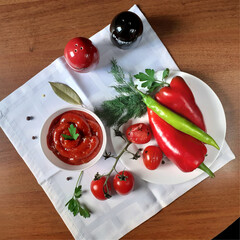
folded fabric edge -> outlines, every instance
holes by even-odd
[[[164,208],[169,205],[177,199],[186,193],[204,180],[208,178],[209,177],[206,173],[202,173],[201,175],[196,178],[185,183],[179,184],[177,185],[182,185],[181,188],[181,192],[173,190],[166,198],[166,200],[164,200],[160,203],[162,203],[162,207]],[[221,156],[218,157],[224,160],[222,161],[221,162],[221,163],[215,161],[210,168],[214,173],[221,169],[224,166],[230,162],[235,159],[235,156],[228,145],[226,141],[225,140],[224,145],[223,152],[221,152]],[[214,179],[210,179],[213,181],[214,181]]]
[[[52,203],[55,209],[58,213],[67,227],[70,231],[74,239],[82,240],[86,240],[95,239],[91,234],[92,233],[88,233],[84,227],[84,226],[85,225],[80,222],[85,220],[84,219],[82,220],[78,219],[77,222],[72,221],[72,213],[68,211],[66,207],[60,204],[62,202],[56,199],[63,199],[63,196],[60,190],[60,188],[53,183],[47,181],[43,183],[42,187],[48,197]],[[137,227],[162,210],[161,206],[157,201],[156,204],[150,208],[141,215],[138,216],[138,218],[131,218],[127,225],[125,225],[120,229],[118,229],[118,231],[116,235],[114,235],[114,239],[119,239],[135,228]],[[55,192],[59,192],[58,197],[56,196]]]

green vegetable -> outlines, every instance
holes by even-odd
[[[78,186],[80,179],[83,173],[83,171],[82,170],[77,181],[74,192],[73,197],[64,205],[67,206],[68,206],[68,210],[73,213],[74,217],[75,216],[79,213],[82,217],[86,218],[90,217],[90,212],[87,208],[86,206],[80,204],[79,200],[77,200],[81,197],[82,193],[82,186],[80,185]]]
[[[76,92],[71,88],[67,85],[62,83],[53,82],[49,82],[52,88],[56,95],[65,101],[71,104],[80,105],[82,105],[82,101]]]
[[[139,92],[142,96],[143,101],[146,105],[147,107],[151,109],[160,117],[169,124],[178,130],[183,132],[201,141],[202,142],[213,146],[219,150],[220,149],[219,147],[213,138],[201,129],[191,122],[162,105],[153,99],[152,97],[141,92]]]
[[[215,176],[213,172],[202,162],[198,167],[200,169],[205,172],[212,178],[216,177]]]
[[[99,109],[96,110],[96,112],[106,123],[107,127],[116,126],[118,128],[123,124],[129,120],[134,117],[139,117],[143,115],[146,111],[146,106],[151,109],[160,117],[172,126],[177,129],[203,142],[213,146],[219,149],[219,147],[213,138],[206,133],[191,122],[170,110],[162,105],[156,101],[149,95],[145,94],[138,90],[131,78],[129,83],[124,80],[124,76],[123,71],[120,66],[119,67],[114,59],[112,62],[112,67],[111,71],[120,87],[123,86],[127,91],[120,92],[120,96],[108,101],[104,101]],[[147,73],[140,73],[134,76],[142,81],[145,87],[149,89],[148,93],[154,90],[154,70],[146,69],[145,72]],[[162,79],[165,79],[169,74],[169,69],[166,69],[163,73]],[[135,97],[134,101],[130,101],[130,100],[133,95]],[[167,84],[164,80],[162,84]],[[115,89],[118,89],[118,86],[115,86]],[[141,95],[141,101],[138,100]]]
[[[77,132],[76,134],[76,129],[72,123],[68,129],[70,134],[70,136],[65,134],[61,134],[64,138],[66,140],[76,140],[78,138],[79,134]]]

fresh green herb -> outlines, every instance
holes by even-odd
[[[169,75],[169,69],[167,67],[163,72],[162,80],[166,79]]]
[[[146,105],[142,102],[142,97],[138,90],[137,90],[131,75],[129,77],[129,81],[125,81],[125,75],[122,68],[118,65],[115,59],[111,61],[112,66],[110,72],[114,77],[117,84],[118,85],[112,86],[116,91],[119,95],[114,98],[110,100],[104,101],[99,108],[95,109],[95,113],[105,122],[106,126],[110,127],[115,126],[115,134],[117,134],[120,127],[122,125],[132,118],[137,118],[143,116],[147,110]],[[133,77],[137,78],[144,83],[141,85],[148,88],[148,94],[154,90],[158,87],[168,85],[165,81],[158,82],[154,77],[155,71],[152,69],[145,69],[146,74],[141,72]]]
[[[146,68],[145,73],[140,72],[139,74],[134,75],[135,78],[140,80],[142,82],[141,87],[146,87],[150,90],[153,86],[151,85],[154,85],[155,81],[154,75],[155,73],[156,72],[152,69],[147,69]]]
[[[146,111],[147,110],[145,104],[142,103],[142,99],[140,94],[139,96],[138,92],[133,94],[127,95],[121,95],[111,100],[105,101],[102,104],[100,109],[96,109],[95,112],[99,117],[103,119],[108,127],[114,126],[115,125],[118,129],[122,124],[126,123],[129,119],[134,118],[141,117]]]
[[[73,140],[73,137],[65,134],[61,134],[64,138],[66,140]]]
[[[118,96],[111,100],[104,101],[99,109],[95,109],[95,113],[101,118],[105,121],[105,123],[108,127],[115,126],[118,128],[123,124],[127,122],[129,119],[134,118],[140,117],[147,111],[146,105],[142,102],[142,98],[140,94],[136,91],[132,77],[133,76],[129,76],[129,80],[128,83],[125,79],[125,76],[121,67],[117,65],[116,60],[112,60],[112,64],[111,71],[117,83],[117,86],[112,86],[119,94]]]
[[[147,69],[146,68],[145,73],[141,72],[138,74],[134,75],[135,78],[142,82],[141,87],[146,88],[148,89],[148,93],[151,93],[156,89],[160,87],[168,86],[168,84],[164,79],[168,77],[169,73],[169,69],[168,68],[164,70],[163,74],[162,81],[155,79],[155,71],[152,69]]]
[[[79,200],[77,200],[81,197],[82,193],[82,186],[80,185],[78,186],[80,179],[83,173],[83,171],[82,170],[77,181],[74,192],[73,197],[64,205],[67,206],[68,206],[68,210],[72,212],[75,217],[78,213],[83,217],[86,218],[90,217],[90,212],[86,207],[86,206],[80,204]]]
[[[72,123],[69,128],[70,135],[72,136],[75,141],[78,137],[79,135],[80,134],[76,133],[76,129]]]
[[[78,94],[71,88],[67,85],[62,83],[54,82],[49,82],[52,88],[56,95],[65,101],[71,104],[82,105],[82,101]]]
[[[70,134],[70,136],[65,134],[61,134],[64,138],[66,140],[76,140],[78,138],[79,134],[77,132],[76,134],[76,129],[72,123],[68,129]]]
[[[77,198],[80,198],[82,193],[82,186],[81,185],[77,187],[76,187],[74,192],[74,196]]]

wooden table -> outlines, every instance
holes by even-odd
[[[239,115],[239,2],[235,0],[213,0],[207,1],[181,0],[164,0],[160,1],[152,0],[140,0],[135,2],[143,12],[156,32],[167,48],[182,71],[188,72],[205,81],[218,95],[224,107],[227,120],[227,130],[226,139],[232,150],[236,154],[236,159],[217,171],[215,179],[206,179],[153,217],[123,237],[123,239],[212,239],[239,217]],[[67,1],[7,0],[0,0],[0,99],[2,100],[62,54],[67,41],[76,36],[90,37],[110,23],[111,19],[119,12],[129,9],[134,3],[126,0],[118,1],[113,0],[107,1]],[[6,136],[1,129],[0,139],[0,239],[73,239],[71,234],[55,210],[52,204]]]

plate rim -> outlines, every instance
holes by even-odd
[[[225,141],[226,133],[226,117],[224,109],[221,101],[217,95],[209,85],[199,78],[189,73],[183,71],[177,70],[170,70],[170,74],[167,79],[167,82],[171,82],[172,78],[178,75],[180,76],[185,75],[198,81],[206,88],[209,90],[214,97],[215,101],[217,101],[220,108],[218,111],[222,115],[223,119],[221,119],[223,127],[222,131],[221,142],[219,145],[220,149],[214,157],[214,161],[213,159],[209,165],[209,163],[205,164],[209,167],[213,166],[212,165],[217,159],[223,147]],[[128,167],[122,157],[121,156],[120,160],[124,167],[125,167],[131,171],[133,171],[137,176],[146,181],[150,183],[171,185],[182,183],[192,180],[198,177],[203,174],[204,174],[204,172],[198,169],[194,170],[194,171],[186,174],[189,174],[194,173],[194,175],[190,178],[185,180],[173,182],[167,183],[169,182],[163,181],[157,181],[154,179],[151,180],[144,178],[137,173],[132,169],[129,169],[129,165]],[[114,134],[113,127],[111,127],[110,130],[110,136],[114,150],[117,152],[115,146],[114,148],[114,143],[113,138],[115,137]],[[160,74],[164,71],[160,70],[155,72],[155,75]],[[192,90],[190,85],[188,84],[189,88]],[[198,173],[194,172],[195,171],[198,171]]]

